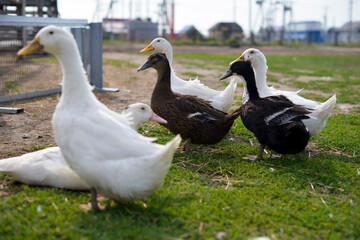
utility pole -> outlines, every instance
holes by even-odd
[[[174,0],[172,0],[171,3],[171,24],[170,28],[171,32],[170,36],[170,40],[173,41],[175,40],[174,23],[175,16],[174,15],[174,11],[175,5]]]
[[[285,32],[286,28],[285,30],[286,18],[286,11],[292,11],[292,7],[291,7],[290,3],[286,3],[285,0],[283,2],[283,20],[281,32],[280,45],[283,45],[284,44],[285,36]]]
[[[352,38],[352,12],[353,0],[349,0],[349,29],[348,38],[348,42],[351,43],[352,41],[351,36]]]
[[[254,44],[254,35],[252,29],[252,0],[249,0],[249,28],[250,40],[251,44]]]

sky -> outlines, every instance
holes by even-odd
[[[272,4],[272,8],[270,8],[271,3],[275,3],[277,0],[265,0],[262,6],[262,10],[255,0],[174,0],[175,6],[175,32],[177,32],[187,25],[193,25],[206,36],[209,29],[218,22],[236,22],[242,27],[246,34],[249,34],[250,24],[250,15],[249,4],[251,1],[251,27],[254,31],[258,30],[263,21],[265,25],[272,19],[273,25],[278,26],[282,25],[283,17],[282,4]],[[58,0],[58,10],[62,18],[87,19],[91,22],[97,22],[106,16],[117,18],[135,18],[139,17],[144,18],[150,17],[155,22],[159,22],[159,4],[164,0],[118,0],[113,5],[112,11],[108,11],[111,0]],[[353,21],[360,21],[360,0],[285,0],[292,5],[292,17],[289,11],[286,14],[286,22],[293,21],[306,21],[310,20],[319,21],[324,24],[326,15],[326,28],[335,27],[340,27],[350,20],[350,2],[352,2],[351,12]],[[132,2],[132,11],[129,10],[130,2]],[[283,2],[284,0],[278,0],[278,2]]]

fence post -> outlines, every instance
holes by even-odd
[[[90,81],[92,85],[94,85],[96,90],[104,91],[109,92],[116,92],[120,91],[118,89],[110,88],[104,88],[102,82],[103,84],[102,77],[102,64],[103,60],[102,55],[102,44],[103,36],[102,27],[102,23],[90,23]]]

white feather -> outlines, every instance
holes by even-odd
[[[117,200],[138,200],[146,197],[160,186],[171,164],[173,155],[182,139],[178,135],[166,145],[153,144],[152,139],[142,136],[130,127],[130,123],[125,117],[110,110],[103,104],[97,100],[94,94],[90,91],[85,73],[75,41],[71,34],[59,28],[52,26],[48,26],[40,30],[36,36],[45,50],[55,55],[61,64],[63,75],[63,89],[61,98],[57,106],[52,120],[55,139],[67,163],[82,179],[90,187],[94,187],[104,195]]]

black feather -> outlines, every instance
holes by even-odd
[[[242,61],[239,61],[232,64],[230,71],[239,75],[243,76],[246,82],[246,86],[249,93],[249,99],[242,107],[241,118],[246,128],[253,132],[261,144],[266,146],[281,154],[295,154],[300,152],[307,146],[310,135],[302,120],[309,118],[308,114],[311,113],[311,110],[299,105],[295,105],[283,95],[260,98],[257,88],[254,73],[250,63]]]

